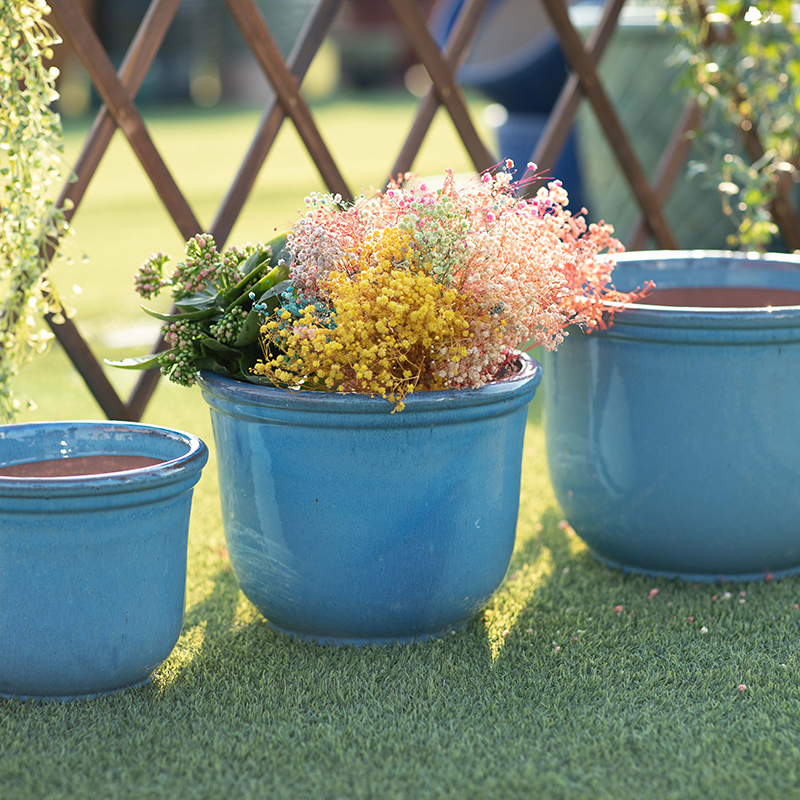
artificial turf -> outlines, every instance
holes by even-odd
[[[199,392],[161,383],[144,421],[194,431],[211,445],[212,457],[195,492],[190,535],[185,626],[175,651],[147,686],[95,700],[63,704],[0,700],[0,798],[390,798],[448,797],[459,798],[759,798],[800,796],[800,665],[795,644],[800,628],[800,578],[745,585],[696,585],[622,575],[598,563],[562,521],[548,478],[538,397],[531,408],[526,439],[517,544],[506,580],[484,612],[465,629],[434,642],[382,648],[329,648],[297,642],[272,631],[239,591],[224,548],[209,415]],[[22,419],[99,418],[99,413],[58,348],[25,369],[20,384],[41,406]],[[100,350],[107,325],[134,323],[127,315],[129,277],[137,261],[121,250],[126,281],[112,279],[103,303],[89,298],[84,313]],[[111,217],[103,237],[125,236],[124,221]],[[142,235],[152,236],[145,215]]]

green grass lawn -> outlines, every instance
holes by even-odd
[[[190,534],[185,626],[176,649],[148,686],[110,697],[70,704],[0,701],[0,798],[428,798],[741,798],[800,797],[800,662],[798,651],[800,578],[752,585],[695,585],[622,575],[598,564],[562,520],[548,480],[538,399],[529,412],[517,544],[506,580],[485,611],[464,630],[431,643],[383,648],[337,649],[296,642],[272,631],[239,591],[224,548],[210,421],[199,392],[161,383],[144,421],[194,431],[209,443],[213,454],[195,493]],[[77,320],[103,355],[120,355],[111,333],[142,323],[130,278],[149,251],[180,244],[123,145],[117,143],[76,222],[75,250],[86,250],[90,263],[58,266],[62,286],[81,283]],[[203,120],[163,114],[150,127],[204,221],[210,219],[258,115],[239,112]],[[354,102],[317,109],[328,138],[351,181],[378,182],[409,123],[411,106],[400,102],[364,105]],[[288,128],[232,240],[267,238],[272,226],[289,221],[307,190],[320,187]],[[62,353],[56,349],[24,370],[17,388],[38,400],[39,408],[22,419],[97,418],[101,416]],[[419,166],[424,173],[468,166],[446,123],[441,122]],[[190,158],[205,153],[215,141],[215,157],[194,168]],[[117,373],[114,380],[123,386],[129,373]]]

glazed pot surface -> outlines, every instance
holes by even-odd
[[[404,642],[432,637],[464,624],[485,605],[504,577],[513,549],[518,511],[522,447],[528,407],[541,377],[541,366],[526,357],[522,372],[513,379],[475,390],[424,392],[407,396],[405,409],[393,414],[390,402],[362,395],[295,392],[245,384],[203,373],[202,388],[212,410],[226,538],[233,567],[244,593],[274,627],[297,637],[335,645]]]
[[[548,463],[555,492],[567,520],[600,559],[627,570],[699,580],[760,578],[800,571],[800,424],[795,395],[800,375],[800,259],[790,256],[754,257],[740,253],[630,253],[620,257],[614,275],[616,287],[625,292],[652,278],[658,287],[653,296],[618,313],[610,330],[586,335],[574,330],[557,352],[546,354],[544,400]]]
[[[194,436],[165,428],[121,422],[56,422],[0,426],[0,695],[23,698],[66,699],[93,696],[140,684],[168,657],[180,634],[183,617],[188,529],[192,490],[207,459],[207,447]]]

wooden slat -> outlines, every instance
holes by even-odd
[[[444,51],[444,59],[449,69],[455,74],[468,54],[489,0],[467,0],[462,7],[450,33]],[[413,124],[390,173],[390,180],[410,171],[440,104],[439,95],[432,85],[419,104]]]
[[[285,64],[282,55],[269,30],[260,11],[252,0],[225,0],[244,38],[266,75],[286,115],[291,118],[306,148],[330,191],[339,194],[346,199],[352,199],[352,194],[322,138],[307,105],[300,94],[297,81]]]
[[[55,337],[79,372],[91,393],[108,419],[116,419],[136,422],[140,417],[132,416],[127,406],[121,399],[105,375],[98,361],[72,320],[66,319],[60,324],[55,323],[51,314],[46,318]]]
[[[625,132],[599,79],[591,59],[584,49],[582,42],[570,21],[565,3],[561,0],[541,0],[560,41],[565,56],[580,80],[584,93],[591,103],[599,122],[627,180],[645,216],[646,221],[660,247],[664,249],[677,249],[677,243],[673,233],[653,192]]]
[[[109,380],[98,360],[72,320],[63,317],[63,321],[57,322],[54,314],[48,314],[46,319],[57,340],[81,376],[105,415],[110,419],[139,420],[144,409],[131,409],[130,404],[123,401]],[[119,78],[122,85],[135,96],[162,42],[181,0],[154,0],[148,9],[120,69]],[[58,200],[58,207],[71,206],[64,210],[66,220],[71,220],[80,204],[116,129],[116,122],[105,104],[99,112],[74,167],[76,181],[67,182]],[[54,248],[49,246],[46,255],[48,262],[54,257]]]
[[[800,219],[791,198],[793,183],[789,174],[784,174],[779,181],[776,195],[769,206],[770,214],[780,230],[786,244],[791,251],[800,250]],[[751,118],[749,122],[750,128],[741,127],[740,132],[742,140],[751,162],[755,163],[765,156],[766,152],[757,131],[757,120]],[[737,101],[740,108],[745,98],[738,96]]]
[[[182,0],[154,0],[148,9],[119,71],[119,80],[132,96],[136,95],[147,73]],[[71,220],[110,143],[117,126],[108,107],[103,105],[97,115],[74,168],[76,180],[66,184],[59,199],[59,208],[69,199],[73,207],[65,212],[66,219]]]
[[[267,104],[256,135],[237,174],[235,179],[218,211],[210,230],[219,244],[226,241],[254,185],[259,172],[273,144],[285,116],[282,107],[274,94]],[[290,72],[300,85],[329,29],[341,4],[341,0],[320,0],[305,24],[287,62]]]
[[[224,245],[255,183],[259,171],[272,145],[285,115],[274,94],[268,103],[257,132],[233,183],[222,203],[210,230],[219,246]],[[288,62],[292,74],[301,82],[327,33],[340,5],[340,0],[320,0],[302,30]],[[135,418],[141,418],[154,392],[160,377],[158,369],[151,369],[141,373],[128,401],[128,409]],[[159,337],[151,351],[155,353],[163,348],[163,338]]]
[[[694,101],[690,101],[686,106],[673,131],[671,138],[657,166],[654,187],[656,198],[663,207],[667,200],[686,160],[691,146],[690,132],[696,129],[700,123],[700,114],[698,106]],[[647,242],[649,230],[641,213],[633,225],[626,247],[629,250],[641,250]]]
[[[69,38],[101,97],[112,113],[117,124],[124,132],[131,146],[183,236],[187,239],[203,229],[171,175],[147,132],[142,119],[127,91],[120,82],[108,57],[81,7],[72,0],[53,0],[51,6],[58,15]]]
[[[475,128],[462,93],[453,77],[452,71],[429,32],[415,0],[389,0],[399,21],[406,31],[410,43],[427,70],[440,101],[446,108],[461,139],[477,171],[481,172],[491,168],[495,163],[493,157],[482,141]]]
[[[548,120],[531,156],[530,160],[537,165],[538,171],[549,171],[555,166],[570,130],[582,96],[581,84],[576,73],[571,72],[559,95],[555,105],[548,116]],[[616,27],[617,21],[625,0],[607,0],[604,6],[601,20],[588,37],[586,44],[587,53],[594,64],[598,62],[608,43]],[[538,184],[530,183],[524,188],[524,194],[529,195],[537,192]]]

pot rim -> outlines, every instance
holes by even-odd
[[[88,431],[93,428],[111,434],[104,440],[113,443],[114,434],[126,434],[138,437],[154,437],[171,440],[185,447],[185,452],[173,458],[167,458],[152,465],[99,474],[60,476],[26,477],[0,476],[0,496],[10,497],[48,492],[42,497],[127,492],[170,484],[200,472],[208,460],[208,448],[202,440],[193,434],[167,427],[134,422],[117,421],[66,420],[19,423],[0,426],[0,443],[9,436],[42,433],[43,428],[53,432],[76,430]],[[11,461],[8,465],[27,463],[43,459],[30,459],[26,461]],[[100,445],[97,455],[104,449]],[[147,456],[147,451],[138,454]],[[108,454],[107,447],[102,454]],[[74,455],[93,455],[87,453]]]
[[[614,326],[630,324],[661,327],[705,328],[723,327],[744,327],[761,328],[790,327],[800,325],[800,305],[731,308],[726,307],[666,306],[646,303],[623,303],[604,300],[603,305],[617,312],[614,318]],[[658,289],[657,271],[677,271],[691,268],[684,262],[734,262],[736,267],[763,269],[765,274],[792,274],[800,277],[800,255],[773,253],[762,254],[707,250],[654,250],[622,253],[613,257],[617,266],[652,263],[655,271],[652,276]]]
[[[334,412],[344,414],[392,414],[394,404],[378,395],[369,395],[350,392],[331,392],[292,390],[261,384],[256,384],[222,376],[208,371],[201,371],[198,381],[204,393],[222,400],[237,403],[303,411]],[[542,368],[538,361],[522,351],[518,356],[522,364],[521,370],[513,376],[476,388],[421,391],[409,394],[405,399],[405,407],[397,414],[404,418],[417,413],[485,405],[511,400],[521,395],[535,391],[541,381]]]

